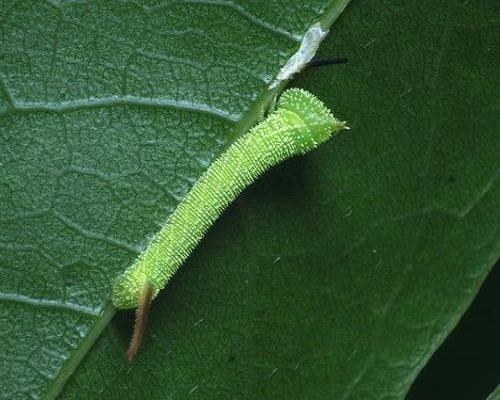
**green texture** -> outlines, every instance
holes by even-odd
[[[113,2],[1,1],[0,14],[0,395],[4,399],[53,398],[73,371],[59,398],[245,399],[402,399],[423,365],[464,313],[500,252],[499,178],[500,84],[498,78],[499,4],[495,1],[352,2],[333,27],[318,56],[347,56],[350,64],[304,73],[297,81],[320,98],[342,119],[348,121],[352,130],[305,156],[285,162],[253,185],[225,213],[153,305],[142,349],[130,366],[124,356],[132,327],[132,314],[118,313],[80,364],[86,349],[112,313],[107,307],[113,278],[133,262],[175,207],[219,153],[256,122],[272,97],[265,88],[298,46],[298,39],[318,18],[330,21],[345,2],[250,1],[246,2]]]
[[[498,385],[492,393],[488,396],[486,400],[496,400],[500,399],[500,385]]]
[[[112,298],[113,303],[118,309],[136,308],[148,287],[153,290],[153,299],[167,283],[186,259],[222,212],[240,193],[266,171],[287,159],[310,151],[330,138],[332,134],[345,127],[345,123],[336,120],[327,108],[310,93],[300,89],[288,89],[280,98],[277,109],[270,114],[266,119],[236,141],[214,161],[193,186],[136,262],[115,280]]]

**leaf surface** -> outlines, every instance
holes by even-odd
[[[286,162],[257,182],[223,215],[152,307],[144,345],[132,366],[122,357],[130,337],[132,314],[118,313],[80,366],[79,362],[113,313],[106,308],[112,277],[129,265],[191,186],[225,145],[259,117],[268,84],[297,47],[301,35],[321,15],[328,20],[342,2],[260,2],[81,3],[7,2],[0,15],[1,53],[0,194],[1,212],[0,293],[1,333],[0,386],[6,399],[57,394],[66,378],[77,368],[60,398],[306,398],[401,399],[428,358],[463,314],[500,252],[498,133],[500,127],[497,72],[498,54],[492,50],[500,39],[496,3],[457,2],[405,4],[353,2],[335,25],[318,56],[347,55],[350,65],[304,73],[297,82],[315,93],[353,127],[310,155]]]
[[[313,1],[304,6],[293,2],[255,2],[244,4],[226,1],[190,2],[112,2],[2,1],[0,9],[0,136],[0,228],[0,301],[1,329],[0,388],[4,398],[54,397],[115,312],[108,304],[112,278],[129,265],[220,150],[261,116],[260,108],[248,113],[287,59],[295,52],[305,31],[321,16],[330,23],[348,1],[338,1],[328,9],[325,1]],[[285,6],[290,13],[284,16],[277,12]]]

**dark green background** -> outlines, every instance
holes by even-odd
[[[435,353],[412,386],[407,399],[412,400],[437,398],[442,399],[485,399],[493,391],[500,381],[500,361],[498,356],[500,352],[500,296],[500,265],[498,262],[486,280],[474,301],[457,326],[439,349]]]

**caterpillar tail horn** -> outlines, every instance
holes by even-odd
[[[144,285],[141,295],[140,294],[139,304],[136,310],[136,315],[135,322],[133,330],[132,338],[128,349],[126,354],[130,363],[133,359],[140,347],[144,333],[151,302],[154,292],[153,287],[148,281]]]

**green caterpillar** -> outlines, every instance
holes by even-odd
[[[345,123],[335,119],[325,105],[309,92],[299,89],[288,89],[280,98],[276,109],[264,121],[257,125],[233,144],[218,158],[210,166],[180,203],[138,259],[115,280],[111,299],[118,309],[138,308],[138,322],[144,319],[150,302],[167,283],[221,213],[241,192],[267,170],[292,156],[305,153],[313,149],[330,138],[336,131],[347,128]],[[137,341],[142,334],[137,333]]]

